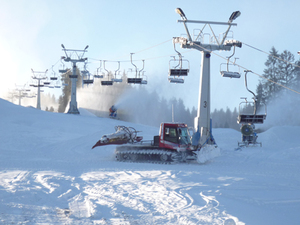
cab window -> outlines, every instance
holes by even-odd
[[[165,140],[168,141],[175,143],[178,143],[177,133],[177,129],[172,127],[165,127]]]

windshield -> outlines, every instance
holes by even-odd
[[[191,141],[190,136],[188,130],[188,128],[184,127],[186,128],[178,128],[178,131],[180,144],[187,144],[185,145],[191,144]]]

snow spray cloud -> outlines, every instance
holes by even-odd
[[[188,122],[185,106],[183,101],[177,101],[174,97],[170,100],[163,98],[158,95],[157,91],[165,90],[172,87],[166,88],[166,84],[159,84],[155,85],[155,89],[151,92],[147,91],[152,88],[150,87],[142,85],[129,85],[124,81],[121,83],[115,83],[111,86],[102,86],[99,80],[95,80],[94,84],[78,89],[78,94],[77,99],[79,108],[83,108],[97,110],[97,115],[107,117],[109,113],[109,109],[113,104],[117,109],[118,117],[122,120],[154,126],[158,126],[162,122],[172,122],[172,103],[174,106],[175,122]],[[170,90],[169,93],[175,92]]]
[[[300,124],[300,116],[299,118],[300,105],[298,104],[300,96],[297,94],[292,92],[288,92],[284,89],[276,98],[272,99],[268,105],[267,106],[267,116],[265,122],[261,127],[265,129],[267,129],[274,126],[299,126]]]
[[[112,86],[102,86],[100,82],[101,81],[95,81],[94,84],[87,86],[86,85],[82,88],[78,89],[77,95],[78,107],[89,109],[91,109],[101,111],[108,112],[109,108],[114,104],[120,95],[122,95],[123,89],[121,86],[124,84],[115,84]]]

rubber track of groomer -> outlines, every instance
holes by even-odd
[[[150,146],[121,146],[116,148],[115,152],[117,161],[128,162],[140,162],[153,163],[166,164],[170,164],[175,163],[181,161],[181,155],[175,151],[159,149],[156,147],[151,148]]]

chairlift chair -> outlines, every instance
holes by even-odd
[[[101,85],[106,86],[112,86],[113,85],[113,81],[111,80],[109,80],[109,72],[105,67],[105,59],[103,62],[104,70],[108,71],[107,72],[107,74],[108,80],[101,81]]]
[[[143,72],[141,84],[148,84],[147,80],[147,76],[144,74],[145,72],[144,70]],[[143,78],[146,77],[146,79]]]
[[[127,78],[127,83],[130,84],[142,84],[142,78]]]
[[[119,72],[120,67],[120,63],[118,60],[118,68],[115,72],[114,76],[111,80],[114,82],[118,82],[118,83],[122,82],[122,78],[119,78],[118,80],[117,75],[118,70]]]
[[[46,86],[50,85],[51,82],[47,80],[42,83]]]
[[[82,76],[82,80],[83,84],[93,84],[94,83],[94,79],[91,79],[90,76],[91,76],[89,72],[87,71],[86,75],[84,75]]]
[[[235,65],[233,64],[224,63],[220,64],[220,73],[222,77],[235,78],[240,78],[241,76],[242,75],[238,72],[229,71],[228,68],[229,65]],[[227,66],[227,70],[223,70],[221,69],[224,64],[228,65]]]
[[[182,57],[181,53],[176,50],[176,47],[174,39],[173,38],[173,43],[175,52],[178,54],[178,59],[176,59],[173,55],[173,60],[172,58],[169,62],[169,76],[187,76],[189,72],[189,61],[184,59],[182,59]],[[183,68],[183,62],[187,62],[188,68]],[[172,62],[172,66],[171,64]]]
[[[101,70],[101,61],[102,62],[100,59],[100,66],[98,69],[97,67],[97,72],[94,76],[94,78],[103,78],[104,77],[103,74],[100,74]],[[100,73],[99,71],[100,69]]]
[[[84,70],[80,72],[83,74],[82,77],[82,83],[84,84],[88,84],[86,85],[91,84],[95,83],[94,82],[94,79],[91,79],[91,75],[87,69],[86,66],[87,63],[85,63],[84,66]]]
[[[54,85],[54,88],[61,88],[61,82],[58,80],[57,80]]]
[[[168,79],[170,83],[184,83],[184,79],[179,77],[174,77],[176,76],[172,77],[170,77],[170,75]]]
[[[61,57],[61,69],[59,69],[59,73],[63,73],[62,74],[67,72],[69,70],[67,69],[66,69],[64,64],[63,61],[63,57]]]
[[[229,61],[231,57],[235,54],[235,44],[233,47],[233,54],[228,57],[227,58],[227,63],[225,63],[220,64],[220,73],[222,76],[223,77],[236,78],[240,78],[241,76],[240,72],[241,71],[237,72],[229,71],[229,67],[230,65],[232,66],[236,66],[235,63],[235,62],[237,58],[236,57],[233,63],[234,64],[229,64]],[[225,65],[226,64],[226,70],[222,70],[222,65]],[[240,67],[238,67],[239,69],[240,70]]]
[[[130,84],[142,84],[142,78],[137,76],[138,72],[137,67],[133,62],[132,59],[132,55],[135,53],[131,53],[130,58],[131,56],[131,63],[135,68],[135,78],[127,78],[127,83]],[[144,69],[144,59],[143,62],[143,69],[141,71]]]
[[[169,62],[169,76],[188,76],[189,70],[189,61],[181,58],[179,59],[175,59],[175,56],[173,60],[172,58]],[[187,62],[188,66],[188,68],[182,68],[183,64],[183,62]],[[177,62],[179,63],[175,66],[170,65],[175,63]]]
[[[55,72],[54,71],[53,67],[55,66],[52,66],[52,73],[50,77],[50,80],[53,81],[57,80],[58,79]]]
[[[63,69],[59,69],[59,73],[63,73],[62,74],[67,72],[69,70],[67,69],[61,68]]]

